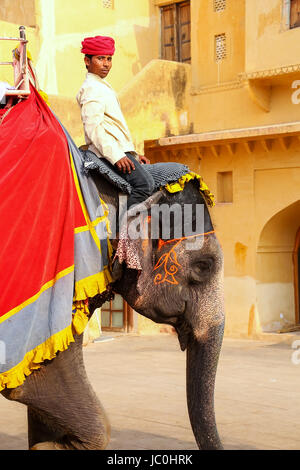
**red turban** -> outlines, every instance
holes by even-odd
[[[97,36],[85,38],[82,42],[82,46],[81,53],[89,55],[113,55],[115,51],[115,42],[113,38],[104,36]]]

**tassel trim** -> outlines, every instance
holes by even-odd
[[[59,351],[65,351],[71,343],[75,341],[74,336],[82,334],[89,320],[89,316],[88,299],[107,290],[107,285],[112,282],[109,270],[106,266],[103,271],[75,283],[75,292],[73,302],[73,308],[72,323],[67,327],[61,331],[53,335],[43,343],[39,345],[31,351],[27,352],[21,362],[9,370],[0,374],[0,391],[6,388],[15,388],[23,384],[26,378],[35,370],[39,369],[44,361],[53,359]]]
[[[171,193],[175,193],[183,190],[186,183],[187,183],[192,180],[197,179],[199,183],[199,190],[204,196],[208,205],[212,208],[215,204],[213,195],[210,191],[208,187],[204,182],[201,176],[193,172],[189,172],[181,177],[177,182],[168,184],[165,187],[166,190]]]

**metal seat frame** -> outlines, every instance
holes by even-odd
[[[28,42],[26,38],[25,27],[20,25],[19,30],[20,38],[8,37],[0,37],[0,40],[11,41],[17,41],[20,43],[18,48],[20,55],[19,61],[16,57],[13,57],[13,60],[9,62],[0,62],[0,65],[12,65],[14,69],[14,85],[15,89],[11,90],[6,90],[5,95],[14,97],[22,98],[26,98],[30,94],[29,77],[28,63],[27,56],[27,44]]]

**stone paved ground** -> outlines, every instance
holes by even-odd
[[[173,449],[197,449],[189,423],[185,400],[185,354],[180,351],[177,338],[169,335],[153,336],[125,336],[117,336],[111,341],[90,344],[84,348],[86,367],[92,383],[108,413],[112,426],[112,436],[109,449],[148,449],[152,450]],[[290,345],[258,341],[227,339],[224,340],[218,371],[215,397],[217,422],[225,449],[300,449],[300,365],[295,365],[291,360],[293,351]],[[0,449],[26,449],[26,409],[21,404],[9,402],[0,395]]]

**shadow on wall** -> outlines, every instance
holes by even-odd
[[[149,3],[148,12],[149,26],[147,27],[142,26],[138,25],[134,25],[134,32],[138,53],[136,62],[132,66],[132,71],[134,75],[141,71],[144,66],[153,59],[160,58],[159,47],[160,38],[159,25],[159,15],[158,8],[153,4],[153,0],[149,0],[148,5]]]
[[[189,120],[189,91],[191,79],[190,66],[191,65],[157,59],[149,62],[130,82],[127,86],[123,88],[119,94],[121,105],[135,144],[138,151],[143,152],[144,144],[144,140],[151,140],[173,135],[181,135],[190,133],[191,126]]]
[[[171,72],[171,82],[172,92],[176,108],[178,110],[182,109],[184,107],[186,95],[187,79],[187,73],[186,69],[182,68],[178,68]]]

